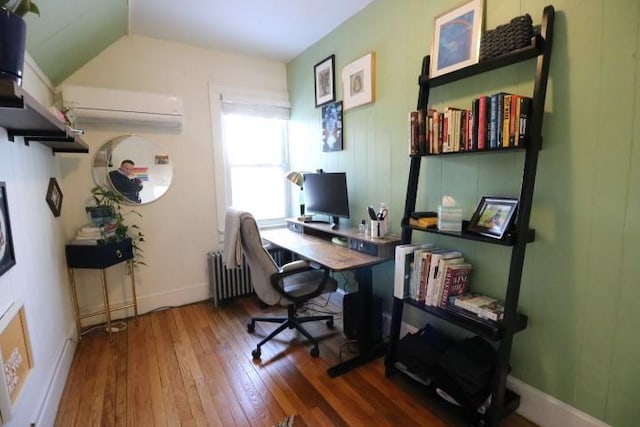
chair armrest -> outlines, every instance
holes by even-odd
[[[303,260],[297,260],[288,263],[284,265],[280,268],[280,272],[286,273],[287,272],[294,272],[307,271],[311,269],[313,269],[312,268],[308,262]]]
[[[315,291],[302,297],[292,295],[284,290],[284,286],[281,285],[284,278],[298,274],[307,271],[316,269],[307,264],[306,268],[302,266],[302,268],[283,271],[284,267],[278,272],[271,275],[270,280],[272,287],[288,299],[296,303],[304,302],[310,299],[320,295],[323,293],[328,281],[330,274],[330,270],[325,268],[319,270],[323,270],[323,275],[319,282]],[[295,264],[295,261],[289,264]]]

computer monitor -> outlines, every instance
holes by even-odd
[[[303,185],[306,209],[313,213],[327,215],[331,217],[331,221],[333,228],[338,225],[339,218],[349,218],[349,207],[346,177],[346,173],[340,172],[338,173],[305,173]]]

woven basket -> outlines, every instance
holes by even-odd
[[[512,19],[510,23],[501,25],[492,30],[488,30],[482,34],[481,40],[479,60],[482,61],[496,57],[520,48],[530,45],[531,39],[534,35],[531,16],[527,14]]]

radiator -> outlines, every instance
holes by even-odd
[[[251,280],[250,271],[243,255],[240,267],[229,269],[224,263],[223,251],[213,251],[208,254],[210,284],[214,305],[217,308],[220,301],[231,298],[250,294],[254,292]],[[273,246],[267,245],[265,247],[278,265],[282,265],[293,260],[292,254],[288,251]]]
[[[234,268],[227,268],[224,262],[223,251],[213,251],[208,254],[210,283],[213,298],[214,306],[218,307],[219,302],[223,300],[239,296],[247,295],[253,292],[249,268],[243,257],[240,267]]]

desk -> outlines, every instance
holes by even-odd
[[[363,324],[367,324],[372,297],[372,276],[371,267],[393,259],[393,249],[400,241],[399,236],[391,235],[380,238],[372,238],[361,234],[357,228],[347,228],[331,229],[329,224],[303,223],[296,220],[287,220],[287,228],[261,231],[261,237],[268,242],[292,252],[312,263],[316,263],[333,271],[341,271],[352,270],[358,283],[358,291],[363,302],[362,318]],[[372,341],[368,331],[363,331],[358,338],[360,349],[360,355],[328,369],[329,376],[336,377],[384,354],[384,348]],[[342,237],[347,239],[348,246],[341,246],[331,242],[332,237]]]

